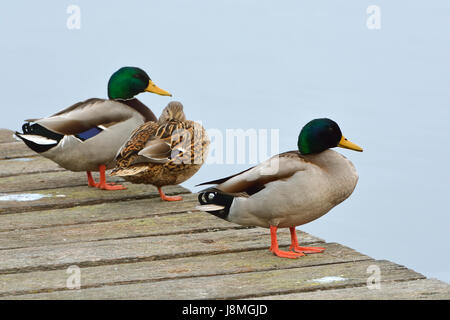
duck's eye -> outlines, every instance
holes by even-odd
[[[137,79],[144,80],[145,80],[144,77],[145,79],[144,75],[137,73],[138,74],[133,74],[133,77]]]

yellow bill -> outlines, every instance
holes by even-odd
[[[153,93],[160,95],[167,96],[172,96],[172,94],[160,88],[154,84],[152,80],[150,80],[149,83],[148,87],[145,90],[145,91]]]
[[[343,135],[338,145],[338,147],[349,149],[360,152],[364,151],[363,150],[362,148],[346,139]]]

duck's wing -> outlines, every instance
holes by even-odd
[[[139,152],[145,148],[146,144],[151,138],[157,130],[158,126],[157,122],[151,121],[143,124],[134,130],[128,140],[119,150],[116,157],[117,165],[115,170],[120,168],[124,168],[132,165]]]
[[[306,170],[309,163],[298,151],[289,151],[275,156],[255,166],[237,174],[228,177],[207,182],[201,184],[199,185],[218,184],[215,188],[224,192],[232,194],[244,194],[251,195],[265,188],[265,185],[273,181],[287,179],[297,172]]]
[[[155,162],[164,161],[164,162],[168,161],[172,151],[171,145],[167,142],[158,138],[153,136],[150,140],[146,143],[144,148],[138,152],[138,155],[149,159],[149,161],[157,161]]]
[[[174,150],[171,145],[169,140],[161,138],[158,134],[161,128],[157,122],[150,121],[150,122],[145,123],[138,128],[132,133],[130,138],[124,146],[120,150],[116,158],[118,166],[118,168],[124,168],[141,163],[164,163],[168,162],[173,154]]]
[[[63,135],[74,135],[87,132],[95,128],[106,128],[112,125],[129,119],[137,114],[136,110],[122,102],[111,100],[93,98],[73,105],[51,116],[40,119],[33,119],[33,122],[53,132]]]
[[[133,132],[130,139],[120,150],[116,158],[117,162],[119,168],[125,168],[140,163],[166,163],[170,161],[176,164],[187,163],[199,163],[197,157],[203,156],[202,150],[208,147],[209,140],[203,138],[204,133],[204,129],[192,121],[171,121],[164,123],[150,121],[142,125]],[[199,152],[198,148],[203,148]]]

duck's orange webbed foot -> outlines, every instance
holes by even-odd
[[[271,238],[271,246],[269,249],[272,253],[279,257],[286,258],[295,259],[297,258],[305,255],[304,253],[300,252],[283,251],[279,249],[278,245],[276,231],[277,233],[277,227],[273,226],[270,226]]]
[[[184,199],[180,196],[169,196],[165,195],[165,194],[160,187],[158,187],[158,191],[160,195],[161,199],[161,200],[166,201],[180,201]]]
[[[326,248],[318,247],[305,247],[299,246],[299,245],[295,229],[295,227],[290,227],[291,239],[291,244],[289,248],[291,250],[298,253],[304,253],[308,254],[315,253],[321,253],[326,250],[324,249]]]
[[[305,254],[301,252],[283,251],[278,249],[272,249],[271,247],[270,251],[275,255],[279,257],[286,258],[295,259],[302,256],[305,256]]]
[[[294,251],[295,252],[299,252],[308,254],[315,253],[321,253],[326,250],[324,249],[326,248],[318,247],[311,247],[293,246],[291,245],[289,249]]]
[[[100,182],[102,183],[97,184],[97,188],[104,190],[126,190],[127,188],[121,185],[117,185],[114,183],[109,183],[103,182],[105,183]]]

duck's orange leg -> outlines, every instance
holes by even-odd
[[[168,196],[164,194],[161,187],[158,187],[158,191],[162,200],[165,201],[179,201],[183,199],[181,196]]]
[[[95,182],[92,178],[92,181],[94,181],[96,187],[103,190],[123,190],[127,189],[127,188],[121,185],[117,185],[114,183],[106,183],[106,176],[105,172],[106,170],[106,166],[104,165],[100,165],[99,168],[100,175],[100,179],[99,183],[95,183]],[[88,178],[89,184],[90,186],[90,182],[89,178],[90,172],[88,174]]]
[[[86,171],[88,180],[88,186],[91,187],[97,187],[98,184],[97,184],[92,176],[91,171]]]
[[[271,240],[271,246],[269,250],[279,257],[289,258],[294,259],[301,256],[305,255],[301,252],[297,252],[285,251],[279,250],[277,239],[277,227],[273,226],[270,226]]]
[[[289,249],[295,251],[293,252],[308,253],[306,254],[315,253],[319,253],[323,252],[326,248],[318,247],[303,247],[299,246],[299,245],[296,233],[295,227],[290,227],[291,240],[291,244],[289,248]]]

